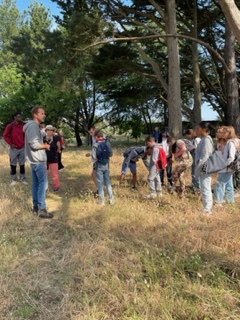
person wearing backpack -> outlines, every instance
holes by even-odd
[[[167,164],[166,155],[165,151],[163,149],[160,145],[156,144],[155,138],[153,136],[149,136],[146,140],[146,142],[147,146],[151,148],[151,155],[149,165],[148,183],[150,188],[150,192],[147,196],[146,194],[146,199],[154,199],[158,197],[162,197],[162,189],[160,177],[160,169],[165,169]]]
[[[24,184],[29,184],[26,180],[25,169],[25,135],[23,130],[24,122],[23,124],[22,114],[17,111],[14,115],[14,121],[6,126],[5,131],[4,129],[3,137],[5,141],[10,147],[10,164],[11,172],[10,170],[11,182],[11,186],[16,185],[17,181],[17,173],[16,171],[18,163],[20,167],[20,181]]]
[[[100,205],[105,205],[104,189],[104,185],[106,186],[109,198],[109,200],[110,204],[114,204],[114,199],[110,178],[110,174],[109,165],[110,157],[112,157],[112,149],[110,144],[109,141],[104,138],[104,133],[100,130],[96,130],[95,135],[96,141],[93,146],[91,155],[95,166],[97,180],[99,201],[98,199],[97,203]]]
[[[137,189],[136,187],[137,179],[137,169],[136,162],[140,160],[141,158],[143,162],[147,169],[149,164],[147,158],[148,155],[150,155],[151,148],[149,147],[143,146],[141,146],[137,147],[131,147],[125,150],[123,154],[124,158],[122,165],[122,172],[120,176],[120,183],[121,185],[128,171],[129,168],[132,174],[132,189],[133,191]]]
[[[179,180],[180,183],[180,195],[183,196],[186,190],[186,188],[184,176],[185,171],[192,166],[193,159],[190,153],[187,149],[185,142],[181,139],[177,140],[173,137],[169,137],[168,140],[171,149],[170,153],[172,154],[172,162],[176,161],[177,163],[173,170],[172,174],[173,184],[170,188],[169,191],[172,195],[176,189],[176,185]]]
[[[96,188],[98,188],[98,185],[96,173],[96,165],[94,160],[93,159],[92,155],[92,151],[85,154],[86,157],[91,157],[91,160],[93,164],[91,175],[91,177],[93,181]],[[96,134],[100,129],[97,128],[93,125],[91,125],[88,130],[88,133],[91,138],[91,146],[93,147],[96,143]],[[94,194],[97,198],[99,193],[97,189],[96,192]],[[107,137],[105,133],[103,133],[103,139],[104,137],[107,141]]]
[[[227,165],[227,167],[219,172],[216,184],[215,183],[214,193],[216,201],[215,200],[215,205],[221,207],[225,200],[228,203],[235,203],[234,193],[233,180],[233,175],[234,171],[228,166],[235,160],[236,151],[236,147],[233,139],[237,138],[236,137],[235,130],[232,126],[223,127],[222,139],[226,142],[222,151],[223,157]]]

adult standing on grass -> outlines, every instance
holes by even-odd
[[[210,214],[212,213],[213,199],[211,185],[212,178],[211,174],[206,174],[203,170],[204,165],[210,156],[214,151],[214,145],[212,139],[209,132],[213,129],[210,123],[202,121],[197,128],[197,136],[201,138],[201,140],[197,147],[195,155],[195,177],[200,179],[200,190],[202,194],[202,199],[204,208],[203,212]]]
[[[30,163],[32,174],[32,188],[33,208],[33,212],[38,216],[42,218],[52,218],[53,214],[47,212],[46,199],[47,174],[46,165],[47,159],[46,150],[50,150],[50,145],[46,143],[43,143],[43,136],[40,129],[40,124],[43,123],[46,117],[45,111],[43,107],[37,104],[32,110],[33,120],[29,120],[24,126],[25,136],[25,144],[26,158]]]
[[[19,111],[14,114],[14,121],[6,126],[3,136],[4,140],[10,147],[10,164],[11,172],[10,170],[11,182],[11,186],[16,185],[17,181],[17,175],[16,171],[17,167],[17,163],[19,163],[20,169],[20,181],[24,184],[28,184],[26,180],[25,171],[25,135],[23,129],[24,124],[23,123],[22,115]]]
[[[216,206],[222,206],[222,202],[223,203],[225,199],[227,203],[235,203],[234,195],[233,176],[234,171],[230,168],[226,167],[218,173],[218,177],[217,181],[215,185],[214,193],[216,200]],[[222,152],[223,158],[228,166],[234,161],[236,153],[236,147],[234,141],[236,137],[235,130],[231,125],[227,127],[223,127],[222,139],[226,141],[224,148]]]
[[[159,128],[160,127],[155,127],[153,133],[152,131],[152,135],[155,139],[155,142],[158,143],[159,141],[160,139],[161,141],[162,136],[160,131]]]

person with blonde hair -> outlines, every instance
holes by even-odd
[[[226,143],[225,139],[223,137],[223,132],[224,128],[227,128],[223,126],[220,126],[217,130],[216,134],[217,140],[217,150],[219,151],[223,151],[224,147]]]
[[[236,147],[234,141],[236,137],[235,129],[231,126],[223,126],[222,139],[226,142],[222,151],[223,157],[227,165],[227,167],[219,172],[216,184],[214,189],[214,193],[216,200],[215,205],[222,206],[222,204],[226,200],[227,203],[234,203],[235,199],[234,198],[233,175],[233,170],[228,167],[230,163],[234,161],[236,153]]]

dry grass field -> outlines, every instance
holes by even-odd
[[[91,191],[96,191],[89,177],[91,166],[90,159],[85,157],[86,149],[69,148],[63,155],[63,161],[66,169],[60,173],[62,187],[58,194],[53,194],[51,180],[47,200],[49,211],[55,211],[53,220],[46,220],[35,217],[31,212],[31,187],[19,184],[15,187],[9,187],[9,174],[8,151],[2,146],[0,152],[0,186],[0,320],[32,319],[37,320],[202,320],[240,320],[240,202],[239,198],[234,206],[226,205],[213,211],[212,217],[197,213],[197,209],[202,208],[200,197],[189,192],[184,200],[170,195],[165,191],[161,202],[144,200],[143,196],[149,191],[146,182],[147,171],[139,161],[139,192],[132,192],[129,183],[130,175],[123,186],[119,187],[118,182],[122,159],[122,148],[114,148],[114,156],[111,162],[111,174],[116,203],[112,206],[98,207]],[[27,175],[30,182],[30,170],[27,164]]]

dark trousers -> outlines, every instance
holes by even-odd
[[[167,159],[167,166],[165,170],[161,169],[160,172],[160,177],[162,186],[164,183],[164,175],[165,171],[166,171],[169,184],[172,185],[172,164],[171,159]]]
[[[62,152],[60,153],[58,153],[58,170],[60,170],[64,168],[64,165],[62,163]]]

